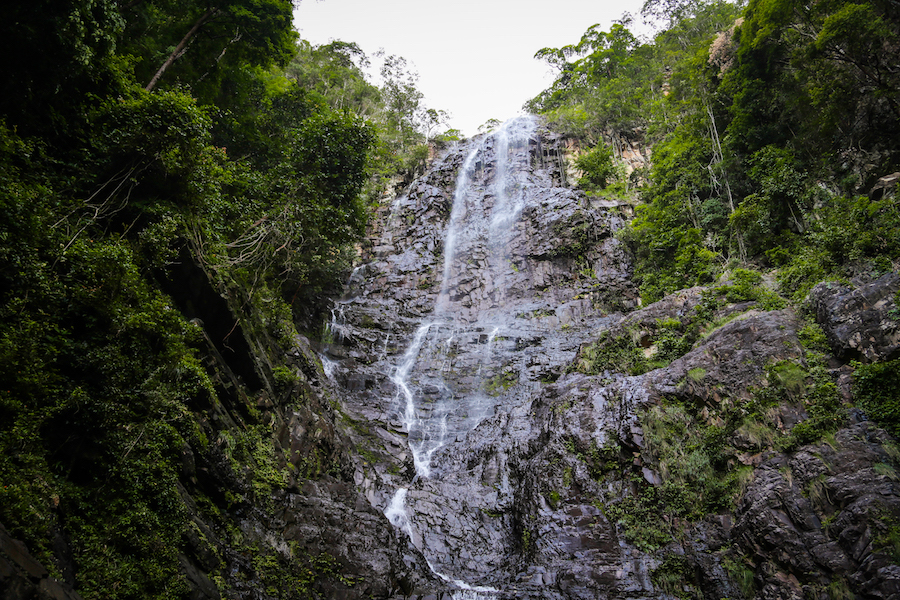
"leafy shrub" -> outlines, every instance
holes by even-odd
[[[873,200],[863,196],[855,197],[833,197],[816,214],[816,219],[811,225],[802,243],[791,248],[792,260],[779,270],[778,279],[781,290],[796,300],[802,300],[815,284],[827,278],[847,278],[860,274],[878,276],[892,269],[891,260],[900,255],[900,238],[895,233],[900,230],[900,213],[893,198]]]
[[[731,581],[735,583],[740,590],[743,597],[749,599],[755,596],[756,589],[754,573],[744,561],[726,555],[722,562],[722,566],[728,574]]]
[[[820,325],[814,322],[809,322],[798,331],[798,339],[805,348],[812,351],[823,353],[830,350],[826,336]]]
[[[798,365],[789,361],[783,361],[774,365],[767,370],[770,385],[781,397],[783,401],[795,401],[802,398],[808,416],[807,419],[795,425],[788,436],[778,441],[778,445],[783,449],[789,451],[803,445],[815,442],[838,429],[845,420],[845,413],[838,388],[829,374],[822,355],[807,351],[806,357],[807,365],[806,376],[801,380],[802,372],[797,369]]]
[[[646,372],[648,368],[646,359],[641,349],[635,344],[630,333],[623,334],[615,337],[610,336],[609,331],[604,331],[597,342],[583,347],[579,354],[576,369],[581,372],[588,374],[597,374],[608,371],[637,375]]]
[[[739,419],[731,417],[742,413],[742,409],[735,409],[734,415],[725,414],[725,427],[711,426],[700,415],[702,407],[667,399],[660,405],[652,407],[641,416],[641,425],[645,440],[642,462],[658,471],[662,484],[649,485],[641,475],[635,474],[631,483],[635,493],[607,506],[607,516],[623,524],[629,540],[648,553],[658,549],[679,533],[681,520],[696,521],[708,514],[731,510],[746,478],[743,468],[734,468],[734,450],[727,444],[727,438],[737,427]]]
[[[578,185],[587,190],[596,191],[606,188],[610,181],[615,176],[616,170],[611,148],[601,143],[588,152],[580,155],[575,162],[576,167],[582,171],[583,175],[578,181]]]
[[[900,358],[891,361],[869,364],[854,363],[855,368],[854,377],[854,393],[858,406],[864,410],[870,417],[894,435],[900,435]]]
[[[803,230],[805,225],[804,218],[807,201],[806,197],[807,175],[798,168],[797,160],[789,150],[773,145],[769,145],[754,153],[749,160],[749,175],[755,191],[744,198],[729,218],[730,225],[742,234],[752,254],[761,255],[774,245],[779,235],[790,229]]]
[[[701,230],[679,224],[677,216],[662,214],[668,211],[647,204],[636,207],[636,217],[629,227],[622,230],[617,236],[632,249],[637,258],[635,273],[640,282],[640,294],[645,305],[657,301],[667,294],[690,286],[712,283],[719,272],[718,255],[705,246]]]
[[[726,303],[737,303],[749,301],[756,301],[763,310],[777,310],[785,307],[787,303],[774,292],[763,285],[763,277],[761,273],[747,269],[739,268],[734,270],[731,275],[732,283],[715,287],[714,294],[724,296]]]
[[[660,589],[666,594],[684,600],[696,597],[699,590],[693,589],[695,582],[693,567],[684,555],[669,553],[658,567],[651,572],[651,580],[656,587]],[[691,589],[694,593],[688,592],[685,588]]]

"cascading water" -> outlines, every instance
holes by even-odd
[[[476,145],[468,154],[457,176],[450,217],[444,241],[444,257],[440,291],[434,311],[439,314],[447,311],[449,303],[449,289],[451,270],[456,249],[457,241],[463,216],[466,208],[465,203],[465,197],[469,191],[475,161],[482,149],[480,145]]]
[[[448,418],[461,404],[452,392],[452,382],[446,379],[453,374],[442,368],[434,369],[434,356],[430,368],[425,368],[415,390],[411,379],[426,342],[431,345],[432,355],[449,354],[453,347],[454,334],[465,325],[470,313],[456,311],[455,292],[461,281],[471,277],[480,278],[483,286],[491,290],[494,309],[502,304],[504,274],[507,268],[504,248],[512,227],[523,207],[521,166],[529,164],[528,143],[535,131],[535,120],[526,118],[507,122],[496,135],[488,137],[469,152],[457,176],[450,217],[445,237],[443,252],[444,259],[440,289],[431,320],[420,325],[406,351],[390,377],[397,390],[397,406],[406,429],[417,477],[431,477],[431,457],[447,443],[451,433]],[[486,394],[477,392],[465,400],[471,414],[457,415],[462,424],[451,432],[456,436],[464,433],[492,411],[493,407]],[[409,488],[399,487],[385,512],[391,522],[412,537],[411,523],[404,504]],[[479,245],[490,248],[485,269],[472,273],[466,260],[458,260],[457,251],[460,240],[466,246]],[[499,591],[489,586],[473,586],[439,572],[429,561],[432,571],[459,590],[460,600],[481,598]],[[488,191],[473,183],[476,167],[484,165],[488,142],[493,142],[495,155],[493,182]],[[504,324],[494,323],[487,338],[483,363],[479,364],[476,379],[481,377],[483,364],[489,362],[492,344]],[[485,197],[492,197],[492,204],[484,203]],[[483,323],[476,328],[480,331],[487,329]],[[481,387],[481,382],[476,380],[475,387]]]
[[[409,385],[409,377],[415,365],[428,332],[436,324],[427,322],[419,327],[411,344],[403,356],[400,363],[390,378],[397,388],[398,411],[408,434],[409,446],[412,452],[416,474],[425,477],[430,476],[430,460],[435,451],[443,445],[447,431],[446,413],[441,406],[436,407],[432,406],[427,412],[421,404],[417,405],[416,397]]]
[[[457,177],[443,251],[444,260],[440,290],[431,319],[419,325],[412,341],[391,376],[391,381],[396,385],[398,408],[407,431],[417,476],[429,477],[431,473],[431,456],[448,442],[450,433],[456,436],[473,427],[494,408],[485,395],[478,394],[462,400],[455,396],[441,366],[441,359],[452,351],[454,334],[470,320],[470,311],[458,311],[453,295],[462,280],[479,277],[483,286],[491,290],[493,309],[502,305],[504,274],[509,268],[503,250],[511,228],[522,209],[522,166],[529,164],[528,143],[535,131],[535,121],[531,117],[507,121],[495,135],[488,137],[469,152]],[[456,256],[459,242],[470,248],[474,245],[488,246],[492,250],[486,257],[487,267],[472,272],[467,261]],[[484,163],[489,141],[493,141],[496,167],[488,191],[473,182],[476,166]],[[478,331],[490,329],[486,345],[487,353],[505,323],[478,322]],[[424,349],[428,365],[419,371],[418,394],[414,391],[411,378]],[[447,418],[455,411],[463,423],[451,430]],[[459,415],[460,403],[466,403],[467,414]],[[492,197],[492,203],[484,203],[485,197]],[[484,357],[485,363],[490,361],[490,355]]]
[[[344,346],[326,349],[343,386],[342,406],[354,427],[349,431],[355,445],[366,450],[366,463],[356,471],[356,485],[421,552],[433,572],[459,600],[514,593],[523,528],[512,516],[517,475],[510,473],[512,454],[499,443],[503,423],[524,414],[532,397],[549,381],[555,380],[573,359],[581,343],[591,337],[586,314],[594,326],[603,322],[591,299],[595,283],[578,272],[591,268],[615,240],[599,242],[612,231],[611,217],[596,212],[584,195],[559,185],[564,179],[554,155],[559,145],[547,149],[534,117],[510,120],[495,133],[459,144],[437,159],[428,173],[382,210],[383,228],[371,237],[365,263],[355,271],[331,328]],[[597,262],[616,277],[626,277]],[[597,252],[586,252],[587,240]]]

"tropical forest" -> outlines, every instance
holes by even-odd
[[[353,39],[317,45],[301,38],[294,21],[295,0],[10,0],[0,8],[0,47],[6,48],[0,95],[0,597],[11,600],[191,599],[632,600],[888,600],[900,597],[900,7],[895,0],[646,0],[640,13],[592,26],[566,47],[536,47],[535,59],[553,71],[553,82],[505,123],[492,118],[472,138],[449,126],[450,114],[426,103],[414,66],[401,56],[365,52]]]

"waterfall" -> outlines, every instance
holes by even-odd
[[[494,134],[483,139],[469,151],[457,175],[450,217],[444,237],[442,279],[432,318],[420,324],[411,342],[390,376],[397,389],[396,403],[402,421],[406,428],[417,476],[430,477],[432,456],[448,442],[451,433],[458,434],[465,431],[451,431],[447,418],[461,405],[439,369],[422,369],[420,390],[428,390],[426,394],[416,394],[411,379],[425,347],[430,343],[438,354],[449,355],[455,331],[468,324],[466,316],[454,303],[454,288],[467,276],[481,277],[486,288],[493,289],[495,308],[500,306],[508,263],[504,247],[523,205],[523,167],[529,164],[529,141],[535,132],[536,122],[532,117],[521,117],[507,122]],[[466,262],[456,254],[461,240],[469,247],[477,243],[492,249],[487,259],[487,268],[469,274]],[[461,401],[467,408],[462,429],[470,429],[494,407],[481,396],[475,395]],[[475,178],[477,167],[486,168],[487,152],[493,152],[494,173],[489,187],[482,186]],[[486,340],[486,354],[476,374],[481,375],[483,364],[490,361],[490,350],[504,323],[494,323]]]
[[[398,410],[406,430],[417,476],[430,477],[430,457],[444,444],[447,431],[446,414],[436,414],[432,411],[429,415],[420,415],[421,407],[417,406],[414,392],[410,387],[409,376],[415,365],[428,332],[435,324],[427,321],[418,328],[413,339],[390,378],[397,388]]]
[[[563,377],[580,349],[611,316],[595,300],[597,291],[631,289],[615,282],[628,279],[628,263],[616,262],[616,214],[576,190],[557,185],[562,180],[557,161],[542,158],[563,152],[563,141],[527,116],[507,122],[495,132],[462,142],[436,157],[426,173],[382,208],[362,252],[365,262],[353,272],[341,300],[335,306],[328,330],[333,341],[323,349],[323,367],[335,375],[336,402],[347,425],[345,433],[358,451],[354,463],[354,485],[424,557],[442,589],[458,600],[492,597],[553,581],[554,575],[529,569],[530,553],[541,548],[534,518],[544,519],[545,490],[520,491],[522,486],[536,486],[522,453],[541,429],[534,422],[552,399],[542,397],[548,385]],[[584,265],[602,265],[603,283],[583,275]],[[580,509],[592,515],[595,507]]]
[[[534,121],[529,118],[506,121],[497,133],[497,171],[493,184],[493,192],[496,198],[491,215],[490,228],[491,233],[503,235],[515,221],[524,206],[525,167],[529,166],[530,158],[528,143],[534,133]]]
[[[318,356],[322,364],[324,374],[328,380],[334,381],[335,377],[335,371],[337,367],[337,363],[324,354],[319,352]]]
[[[413,533],[405,505],[405,499],[409,489],[401,487],[396,491],[384,513],[392,525],[403,531],[408,537],[412,538]]]
[[[456,176],[451,209],[444,237],[440,286],[431,315],[420,322],[409,344],[388,376],[395,388],[394,409],[407,432],[407,443],[413,458],[416,479],[433,476],[432,459],[441,448],[469,431],[494,410],[493,400],[482,389],[495,342],[501,334],[508,318],[499,319],[510,265],[506,247],[524,205],[524,167],[529,166],[529,141],[534,135],[536,124],[531,117],[509,121],[497,132],[474,143],[468,151]],[[473,343],[484,346],[468,392],[461,398],[454,393],[453,352],[456,344]],[[384,512],[393,525],[413,539],[414,526],[406,507],[409,487],[397,488]],[[443,574],[429,561],[430,570],[455,589],[454,597],[463,600],[491,597],[498,591],[490,586],[476,586]],[[492,313],[474,318],[470,307],[458,303],[465,295],[461,288],[467,285],[479,285],[489,292]],[[470,260],[478,260],[475,268],[470,268]],[[476,248],[488,248],[487,253],[479,252]]]
[[[325,340],[332,342],[339,343],[349,336],[348,330],[344,323],[344,304],[337,303],[331,310],[331,319],[326,323],[325,330]]]
[[[441,286],[435,309],[435,313],[442,313],[448,309],[449,297],[450,270],[455,256],[456,244],[463,215],[465,211],[466,194],[470,191],[470,186],[476,159],[483,150],[482,145],[476,145],[468,154],[457,176],[449,222],[445,236],[444,249],[444,256]]]
[[[500,591],[490,586],[473,586],[461,580],[450,577],[437,570],[431,562],[426,559],[426,563],[431,571],[442,580],[455,588],[452,597],[456,600],[479,600],[492,598]],[[394,495],[384,513],[392,525],[403,531],[406,535],[412,539],[413,535],[412,527],[406,509],[405,504],[408,488],[399,488]]]

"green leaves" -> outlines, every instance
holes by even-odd
[[[725,86],[734,99],[732,111],[736,118],[729,133],[737,148],[749,154],[790,137],[799,157],[809,152],[810,165],[820,168],[814,157],[840,151],[855,154],[863,148],[885,152],[891,157],[878,166],[886,171],[897,158],[896,145],[889,141],[896,138],[900,113],[900,75],[885,59],[900,40],[900,23],[889,9],[878,2],[821,2],[806,4],[793,0],[755,0],[748,5],[745,23],[738,30],[739,45],[736,68],[726,76]]]
[[[374,141],[374,132],[358,118],[348,113],[320,114],[308,118],[298,129],[295,143],[291,150],[290,161],[299,173],[305,174],[304,181],[308,193],[325,201],[335,207],[350,208],[357,199],[366,177],[365,168],[369,150]]]
[[[560,72],[554,84],[526,105],[530,110],[546,114],[552,120],[562,123],[566,131],[593,144],[600,140],[602,135],[612,133],[606,129],[622,132],[646,122],[646,115],[642,110],[652,67],[650,47],[640,45],[637,39],[627,28],[628,22],[614,23],[608,32],[602,31],[598,25],[591,26],[584,34],[578,44],[558,48],[543,48],[534,57],[544,60]],[[570,125],[566,122],[576,113],[583,118],[580,123]]]
[[[128,26],[121,42],[123,54],[131,54],[136,65],[136,76],[141,85],[153,90],[158,84],[170,89],[179,85],[190,86],[201,101],[208,102],[215,98],[220,88],[229,78],[233,70],[250,64],[264,67],[285,65],[294,55],[297,35],[292,26],[292,3],[288,0],[232,0],[213,6],[201,1],[173,2],[169,0],[145,0],[138,3],[130,3],[123,10]]]
[[[578,156],[575,162],[576,167],[584,173],[577,184],[584,189],[598,191],[606,188],[610,181],[615,176],[616,170],[613,158],[612,149],[604,144],[599,144],[591,150]]]
[[[158,161],[168,174],[177,174],[188,168],[208,142],[211,122],[207,110],[200,108],[192,97],[180,92],[160,92],[153,94],[140,92],[129,98],[111,102],[106,109],[106,114],[99,117],[98,122],[103,128],[103,143],[102,151],[118,157],[121,162],[115,168],[124,163],[138,169],[142,169]]]
[[[50,541],[62,531],[69,544],[68,560],[77,565],[76,586],[85,598],[182,598],[188,593],[177,562],[189,518],[178,485],[191,485],[181,477],[182,451],[207,446],[197,412],[218,404],[217,391],[196,353],[204,338],[159,288],[174,262],[196,259],[244,298],[271,335],[283,343],[295,330],[282,296],[300,297],[337,281],[367,220],[360,193],[367,180],[374,129],[352,113],[330,108],[323,96],[303,90],[280,74],[251,65],[283,63],[294,53],[290,3],[285,0],[236,0],[213,11],[153,94],[141,88],[207,5],[156,0],[129,3],[71,0],[52,7],[45,3],[0,10],[34,40],[12,32],[25,59],[9,71],[23,87],[0,101],[0,372],[0,520],[52,570],[55,560]],[[267,427],[254,433],[254,455],[262,491],[284,482],[283,474],[266,468],[276,464]],[[345,64],[353,48],[334,48]]]
[[[894,435],[900,435],[900,360],[871,364],[854,363],[854,392],[858,404],[871,418],[889,431]]]
[[[6,288],[0,322],[0,473],[5,484],[0,496],[0,518],[52,568],[54,560],[49,552],[50,531],[64,528],[79,567],[78,587],[86,597],[176,598],[185,588],[177,586],[177,543],[187,518],[177,490],[177,453],[190,429],[183,401],[211,390],[208,380],[172,376],[172,365],[184,364],[199,372],[191,348],[192,328],[160,293],[152,289],[140,273],[127,243],[120,238],[92,240],[81,236],[73,241],[53,265],[29,266],[29,275]],[[109,587],[110,580],[123,582],[117,589]]]
[[[0,85],[0,116],[24,133],[39,132],[57,136],[68,133],[69,120],[78,117],[85,104],[90,104],[90,94],[102,97],[119,89],[121,73],[115,59],[116,46],[125,24],[119,12],[119,3],[114,0],[38,0],[34,2],[5,3],[0,9],[0,48],[5,56],[16,57],[8,61]]]
[[[891,29],[887,22],[878,15],[871,4],[846,3],[833,13],[826,15],[813,45],[815,50],[840,61],[854,61],[864,57],[870,60],[877,59],[870,54],[878,51],[884,39],[892,37]]]

